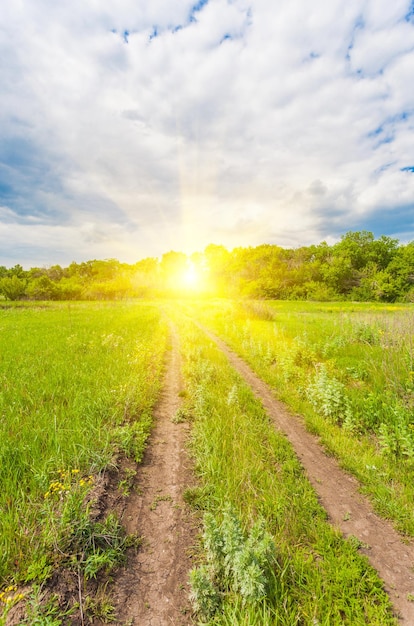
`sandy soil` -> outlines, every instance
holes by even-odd
[[[277,428],[284,432],[292,444],[332,524],[339,528],[345,537],[353,535],[368,547],[361,549],[383,580],[396,612],[402,624],[409,626],[414,625],[414,603],[407,598],[414,597],[414,542],[403,540],[390,523],[377,516],[368,500],[359,493],[359,484],[357,480],[342,470],[335,459],[326,455],[316,437],[307,432],[302,422],[295,416],[288,412],[285,406],[275,398],[269,386],[260,379],[242,359],[238,356],[222,341],[206,329],[202,328],[205,332],[227,356],[230,362],[252,388]]]

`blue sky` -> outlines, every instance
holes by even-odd
[[[70,0],[22,0],[3,4],[0,33],[0,264],[32,266],[113,257],[129,262],[175,249],[190,253],[212,243],[233,247],[269,243],[292,247],[325,241],[332,243],[348,230],[367,230],[396,237],[404,242],[414,240],[414,3],[409,0],[331,0],[328,4],[319,0],[198,0],[150,0]]]

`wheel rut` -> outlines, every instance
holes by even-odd
[[[282,403],[275,398],[270,387],[255,374],[248,364],[235,353],[220,339],[205,327],[195,322],[198,327],[214,342],[227,357],[229,361],[251,388],[278,429],[284,432],[293,446],[322,505],[327,512],[330,523],[339,528],[345,537],[355,536],[364,547],[359,550],[365,554],[382,579],[400,622],[407,626],[414,625],[414,603],[409,599],[414,597],[414,541],[405,542],[388,521],[381,518],[376,514],[368,500],[359,493],[360,486],[357,480],[340,468],[336,460],[326,455],[319,442],[318,438],[308,432],[298,418],[291,414]]]
[[[195,541],[195,523],[188,508],[183,501],[183,490],[191,481],[190,462],[185,448],[189,427],[187,423],[173,423],[172,419],[180,405],[181,378],[180,369],[179,338],[172,327],[171,332],[171,347],[161,396],[155,411],[155,423],[142,464],[138,469],[137,479],[123,515],[123,523],[128,533],[136,533],[143,538],[143,543],[135,554],[130,554],[126,565],[119,573],[111,592],[116,605],[117,621],[118,625],[161,626],[185,626],[191,623],[188,595],[188,573],[191,568],[191,557],[188,552]]]

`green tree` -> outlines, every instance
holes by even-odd
[[[26,288],[26,281],[14,274],[15,275],[3,277],[0,281],[0,293],[2,293],[6,299],[13,301],[19,300],[24,296]]]
[[[61,299],[61,293],[58,285],[50,279],[46,274],[37,278],[30,282],[27,288],[27,294],[29,298],[36,300],[57,300]]]

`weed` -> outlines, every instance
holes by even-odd
[[[124,497],[129,497],[134,481],[136,474],[136,470],[131,468],[126,468],[124,472],[124,478],[118,482],[118,488]]]
[[[169,495],[158,495],[154,500],[150,506],[150,510],[152,510],[153,511],[157,509],[159,503],[164,501],[165,502],[171,502],[173,498]]]
[[[90,517],[88,508],[75,507],[63,511],[58,545],[62,556],[62,564],[72,569],[82,571],[86,579],[95,578],[102,569],[108,572],[124,561],[126,549],[130,546],[134,545],[139,541],[136,536],[126,535],[118,519],[114,514],[110,514],[102,521],[93,521]]]
[[[206,489],[200,486],[194,487],[189,487],[184,490],[183,495],[184,502],[185,502],[195,510],[206,510],[207,506],[209,495],[206,491]]]
[[[138,463],[142,461],[145,445],[149,435],[152,419],[148,418],[135,422],[126,424],[113,430],[113,443],[116,448],[126,456]]]
[[[191,407],[187,406],[183,406],[179,408],[178,408],[171,420],[173,423],[177,424],[191,421],[192,420],[192,416]]]
[[[333,376],[329,375],[327,369],[324,365],[320,365],[312,383],[307,387],[307,395],[310,401],[317,410],[321,411],[324,416],[333,422],[337,423],[341,423],[345,420],[346,416],[350,414],[350,405],[345,393],[345,386]]]
[[[386,454],[396,458],[405,458],[410,460],[414,459],[414,429],[411,420],[411,415],[403,407],[396,405],[392,411],[392,418],[387,423],[383,422],[379,427],[378,439],[381,447]]]
[[[203,540],[207,563],[194,570],[190,573],[191,590],[191,598],[194,608],[203,620],[208,620],[219,610],[226,594],[238,593],[245,603],[261,601],[266,597],[270,583],[271,577],[270,573],[275,561],[275,548],[272,538],[264,529],[263,520],[255,524],[249,533],[243,533],[240,521],[232,509],[228,508],[224,511],[222,521],[219,525],[212,514],[206,513],[204,520]]]
[[[63,619],[75,613],[77,607],[67,607],[63,609],[60,606],[58,594],[53,594],[47,597],[41,586],[34,586],[26,607],[26,618],[19,624],[26,624],[29,626],[60,626],[64,623]]]
[[[353,535],[350,535],[347,539],[350,544],[356,549],[360,549],[361,548],[366,549],[370,549],[371,547],[370,545],[364,542],[357,537]]]
[[[89,595],[85,598],[84,609],[85,612],[91,622],[96,619],[105,622],[103,623],[115,622],[117,618],[116,617],[115,608],[110,598],[107,593],[107,585],[99,587],[96,593],[93,597]]]

